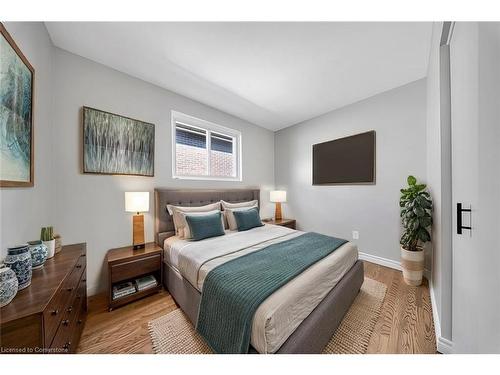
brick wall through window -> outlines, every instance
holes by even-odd
[[[240,173],[238,168],[239,142],[240,137],[239,133],[230,129],[225,129],[214,124],[206,123],[206,128],[203,120],[193,119],[186,115],[177,113],[173,116],[177,116],[182,120],[175,120],[173,129],[175,136],[174,172],[176,176],[211,177],[234,178],[238,178]]]

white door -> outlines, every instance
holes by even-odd
[[[500,347],[500,150],[500,25],[461,22],[455,24],[450,44],[451,116],[452,138],[452,162],[453,220],[452,331],[453,351],[457,353],[500,353]],[[458,234],[457,221],[461,215],[463,226],[472,228],[462,230],[462,234]],[[465,209],[471,207],[472,211],[459,214],[456,207],[460,202]]]

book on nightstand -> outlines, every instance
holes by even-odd
[[[118,284],[113,286],[113,299],[115,299],[123,297],[134,293],[137,291],[136,288],[133,283],[129,281],[130,282],[126,282]]]
[[[137,279],[135,280],[136,286],[138,291],[140,291],[154,287],[158,286],[156,279],[153,275],[149,275]]]

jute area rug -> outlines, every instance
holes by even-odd
[[[340,325],[324,349],[323,354],[365,354],[376,323],[381,313],[381,308],[387,288],[384,284],[366,277],[359,293]],[[153,350],[158,354],[214,354],[204,340],[199,336],[190,322],[181,310],[177,309],[161,317],[149,322],[149,330],[153,344]]]

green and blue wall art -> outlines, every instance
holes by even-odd
[[[154,161],[155,129],[154,124],[148,123],[107,112],[83,106],[83,173],[125,175],[154,176]]]
[[[0,187],[28,187],[34,185],[33,170],[33,100],[34,70],[3,25],[0,22],[0,159]]]

